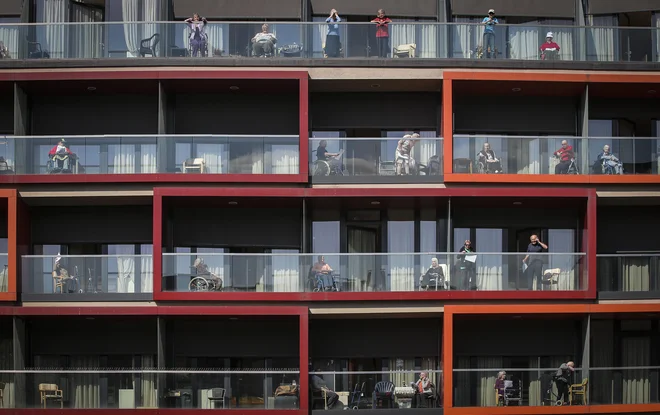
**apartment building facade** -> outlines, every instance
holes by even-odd
[[[459,414],[660,413],[660,282],[657,208],[660,204],[660,2],[656,0],[456,1],[452,0],[376,1],[277,0],[231,1],[181,0],[11,0],[0,4],[0,261],[0,413],[162,414],[224,410],[239,414],[309,413],[355,407],[362,411]],[[569,361],[576,363],[566,406],[551,375]],[[426,372],[435,387],[425,395],[409,385]],[[380,8],[392,19],[385,30],[371,22]],[[312,385],[320,379],[338,396],[334,401]],[[494,387],[500,372],[506,372],[507,390]],[[197,12],[207,24],[183,22]],[[373,393],[392,384],[392,396]],[[325,22],[334,8],[342,20]],[[497,25],[484,24],[492,8]]]

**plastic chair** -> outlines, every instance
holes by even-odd
[[[149,38],[141,40],[140,46],[139,53],[141,57],[145,57],[147,55],[151,55],[151,57],[156,57],[156,48],[159,42],[160,38],[160,34],[156,33]]]

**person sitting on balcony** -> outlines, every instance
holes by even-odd
[[[553,37],[554,37],[552,32],[548,32],[546,36],[546,42],[542,44],[540,48],[541,54],[541,60],[559,60],[559,55],[560,47],[555,41],[554,43]]]
[[[574,362],[570,361],[566,363],[563,363],[557,371],[555,375],[555,381],[558,391],[557,396],[557,400],[561,401],[565,404],[568,404],[569,394],[569,388],[572,383],[572,379],[575,368]]]
[[[69,272],[66,258],[62,258],[59,253],[55,261],[52,273],[52,276],[60,281],[61,285],[61,293],[76,293],[76,282],[75,277],[72,277]]]
[[[442,269],[439,265],[437,258],[432,258],[432,262],[430,267],[425,274],[420,277],[420,287],[427,290],[432,287],[439,287],[440,289],[444,289],[445,277]]]
[[[428,372],[423,371],[420,373],[420,377],[417,382],[413,383],[412,385],[415,390],[416,404],[416,408],[428,408],[428,404],[429,400],[434,398],[435,394],[435,386],[431,381],[428,376]]]
[[[542,256],[533,254],[541,253],[545,250],[549,250],[547,245],[540,241],[537,235],[531,235],[529,244],[527,250],[527,254],[523,260],[523,264],[527,266],[525,273],[527,273],[528,283],[528,289],[533,291],[533,283],[535,279],[537,282],[537,289],[541,289],[542,285],[543,271],[543,261]]]
[[[314,373],[311,377],[310,385],[313,393],[315,392],[323,397],[328,409],[333,409],[339,399],[339,395],[327,387],[327,383],[319,376]]]
[[[56,146],[53,147],[48,153],[51,164],[51,172],[71,171],[70,159],[75,156],[70,150],[67,145],[66,140],[61,139]]]
[[[198,54],[204,56],[204,54],[207,49],[207,42],[208,38],[205,32],[205,28],[207,24],[207,18],[200,18],[199,14],[195,13],[192,18],[186,19],[185,22],[191,30],[189,38],[191,49],[192,57],[198,56]]]
[[[326,263],[323,255],[319,255],[317,259],[319,260],[314,264],[312,269],[315,274],[316,278],[321,280],[325,289],[332,289],[334,286],[334,282],[332,276],[333,269]]]
[[[415,161],[411,154],[413,148],[419,140],[420,135],[416,133],[411,135],[405,135],[398,143],[395,152],[396,175],[402,175],[402,169],[408,175],[415,171]]]
[[[0,59],[9,59],[10,57],[9,51],[7,47],[5,45],[3,41],[0,41]]]
[[[603,152],[597,156],[596,166],[594,168],[597,172],[599,167],[603,174],[614,174],[619,175],[623,174],[623,170],[621,161],[613,154],[610,151],[610,146],[606,144],[603,148]]]
[[[482,149],[478,154],[478,161],[484,173],[501,173],[502,169],[500,159],[497,158],[494,152],[491,148],[489,143],[485,142]]]
[[[557,156],[560,160],[559,163],[555,167],[555,174],[568,174],[571,163],[575,156],[572,146],[568,145],[567,140],[562,140],[560,149],[553,153],[556,158]]]
[[[274,55],[275,46],[277,39],[274,34],[268,32],[269,24],[262,24],[262,31],[258,33],[252,38],[251,42],[253,43],[252,48],[253,52],[253,56],[258,57],[264,56],[265,57]]]
[[[214,283],[216,291],[221,291],[223,287],[223,280],[215,274],[211,272],[206,264],[202,258],[197,258],[194,262],[193,267],[196,272],[196,276],[203,277],[212,280]]]
[[[339,160],[341,153],[331,153],[327,151],[327,140],[321,140],[318,147],[316,151],[316,155],[317,161],[323,161],[327,162],[330,169],[330,174],[340,175],[342,174],[343,166]]]
[[[497,376],[494,387],[495,390],[497,390],[499,396],[503,396],[505,391],[505,387],[506,373],[505,371],[500,371]]]

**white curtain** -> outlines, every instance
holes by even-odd
[[[75,374],[71,375],[71,384],[70,386],[72,395],[71,399],[75,409],[85,409],[100,408],[100,375],[97,373],[86,373],[82,374]],[[98,356],[75,356],[71,358],[71,366],[74,368],[84,368],[93,369],[99,367],[99,361]]]
[[[648,369],[628,369],[623,371],[623,404],[646,404],[651,403],[651,385]],[[622,340],[622,365],[625,367],[642,367],[650,365],[651,347],[651,342],[649,337],[624,337]]]
[[[477,58],[476,51],[478,47],[482,45],[485,25],[481,24],[483,17],[479,18],[475,17],[457,17],[453,19],[456,24],[451,25],[452,49],[452,58]],[[498,53],[497,58],[506,58],[506,50],[507,42],[506,33],[507,27],[503,26],[495,26],[495,32],[496,36],[495,41],[495,46]],[[498,18],[499,25],[505,24],[505,18]]]
[[[389,282],[389,291],[414,291],[415,287],[415,254],[408,255],[389,255],[386,257],[388,261],[390,277]],[[388,221],[388,252],[393,253],[409,253],[414,252],[414,242],[415,238],[414,227],[414,223],[409,221]]]
[[[142,293],[148,293],[153,292],[153,257],[150,255],[146,256],[141,256],[141,286],[140,288]]]
[[[0,40],[8,50],[9,57],[15,59],[19,58],[19,46],[20,26],[12,25],[0,25]]]
[[[587,59],[591,61],[617,61],[619,56],[618,43],[618,23],[615,16],[596,16],[590,15],[588,19],[588,23],[590,27],[584,28],[587,32]]]
[[[135,293],[135,257],[133,248],[128,246],[117,246],[116,249],[118,256],[116,258],[118,270],[117,283],[117,293]]]
[[[122,0],[122,14],[124,22],[132,22],[123,24],[128,57],[138,57],[141,41],[150,37],[158,31],[157,24],[133,23],[138,21],[151,22],[158,21],[161,13],[160,6],[160,0]],[[139,16],[142,15],[142,20]],[[161,43],[157,46],[160,47]]]
[[[539,26],[541,22],[535,21],[537,22],[530,22],[523,25],[513,25],[508,27],[509,33],[509,47],[510,59],[529,60],[539,60],[540,52],[540,31],[544,31],[546,29]]]
[[[299,154],[297,146],[281,145],[271,145],[271,169],[270,174],[298,174],[299,170]]]
[[[291,250],[273,250],[272,263],[273,286],[272,288],[273,292],[300,292],[299,256],[295,255],[277,255],[284,253],[296,253],[299,251]]]
[[[575,252],[575,231],[570,229],[550,229],[548,232],[548,243],[550,255],[546,266],[552,269],[559,269],[560,271],[557,281],[557,290],[574,290],[579,287],[576,280],[580,270],[580,263],[586,261],[586,257],[580,257],[571,253]],[[557,251],[557,254],[552,253]]]
[[[382,256],[378,257],[374,255],[368,254],[376,251],[375,240],[371,232],[359,229],[350,229],[348,237],[348,253],[358,253],[362,255],[350,255],[346,257],[348,264],[348,277],[350,285],[349,291],[358,291],[373,290],[373,282],[381,269],[375,269],[376,259],[382,259]]]
[[[577,36],[577,32],[584,29],[570,27],[573,23],[573,21],[565,20],[547,20],[543,23],[550,26],[544,28],[545,32],[540,34],[544,38],[547,32],[552,32],[554,35],[554,40],[560,47],[560,53],[559,51],[560,60],[565,61],[569,61],[578,60],[574,52],[574,40]]]
[[[73,43],[69,58],[99,58],[103,56],[103,34],[104,24],[90,24],[93,22],[103,22],[103,14],[101,10],[85,6],[80,4],[72,3],[73,21],[80,22],[70,27],[70,38]]]
[[[143,374],[141,376],[141,390],[142,394],[141,398],[142,406],[148,408],[156,408],[158,404],[158,400],[156,386],[157,385],[156,374]],[[141,358],[141,367],[144,369],[156,367],[153,356],[149,356],[143,355]]]
[[[66,43],[66,36],[69,26],[58,24],[47,24],[45,30],[45,44],[41,44],[42,48],[50,53],[51,58],[68,58]],[[59,23],[68,21],[68,15],[69,11],[68,6],[69,0],[43,0],[44,18],[44,23]]]
[[[508,280],[504,275],[503,271],[504,255],[492,254],[488,255],[480,254],[478,252],[493,253],[503,252],[502,239],[502,231],[498,229],[476,229],[476,233],[475,248],[477,252],[477,260],[476,264],[477,270],[477,279],[476,283],[478,290],[485,291],[500,291],[508,286]]]
[[[7,265],[8,255],[4,254],[0,256],[0,262],[1,260],[0,267],[0,292],[8,292],[8,266],[5,266],[6,263]]]
[[[414,19],[397,19],[395,24],[390,25],[390,44],[392,56],[394,56],[394,48],[400,45],[411,44],[416,44],[416,24],[406,24],[406,22],[414,22]],[[418,48],[421,45],[417,45]]]
[[[208,37],[208,43],[207,48],[209,57],[219,56],[220,52],[226,56],[228,52],[228,44],[225,40],[227,37],[224,32],[229,28],[226,24],[214,23],[210,23],[206,25],[205,31]],[[186,38],[184,45],[188,45],[188,38]],[[186,32],[189,37],[189,31]]]
[[[498,371],[501,370],[503,362],[501,357],[479,357],[477,360],[477,368],[480,369],[478,373],[479,380],[478,381],[478,406],[482,407],[489,406],[497,406],[494,387]]]
[[[212,174],[218,174],[227,173],[228,166],[223,165],[223,160],[227,160],[227,149],[226,140],[222,138],[222,142],[210,144],[204,143],[196,143],[196,153],[194,154],[194,158],[201,158],[204,160],[205,172]]]
[[[541,157],[541,139],[521,139],[522,143],[521,150],[526,151],[522,160],[526,160],[529,162],[525,165],[520,164],[519,168],[522,168],[522,172],[525,174],[542,174]],[[527,148],[525,148],[525,144],[527,144]]]
[[[112,144],[108,146],[108,153],[113,155],[111,162],[112,166],[110,173],[115,174],[152,173],[157,173],[157,167],[156,157],[157,145],[153,144],[147,144],[143,145],[137,144]],[[140,153],[139,166],[136,162],[136,154]]]

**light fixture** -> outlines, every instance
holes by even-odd
[[[380,202],[378,201],[373,201],[372,200],[371,205],[380,205]]]
[[[93,317],[86,317],[86,320],[95,320],[95,318]]]
[[[87,90],[91,92],[94,91],[96,91],[97,88],[93,86],[89,86],[88,88],[87,86]]]
[[[513,205],[522,205],[522,202],[518,201],[514,202],[513,201]]]
[[[511,91],[516,92],[520,92],[521,90],[521,88],[517,87],[511,89],[513,90]]]
[[[237,86],[233,85],[229,87],[230,90],[235,91],[241,89]]]
[[[236,317],[230,317],[229,320],[233,321],[237,321],[239,319]]]
[[[657,91],[652,89],[647,91],[649,95],[650,94],[656,94]]]
[[[230,205],[236,205],[239,203],[235,201],[231,201],[227,203]]]
[[[379,84],[371,84],[371,88],[379,88],[382,86]]]

